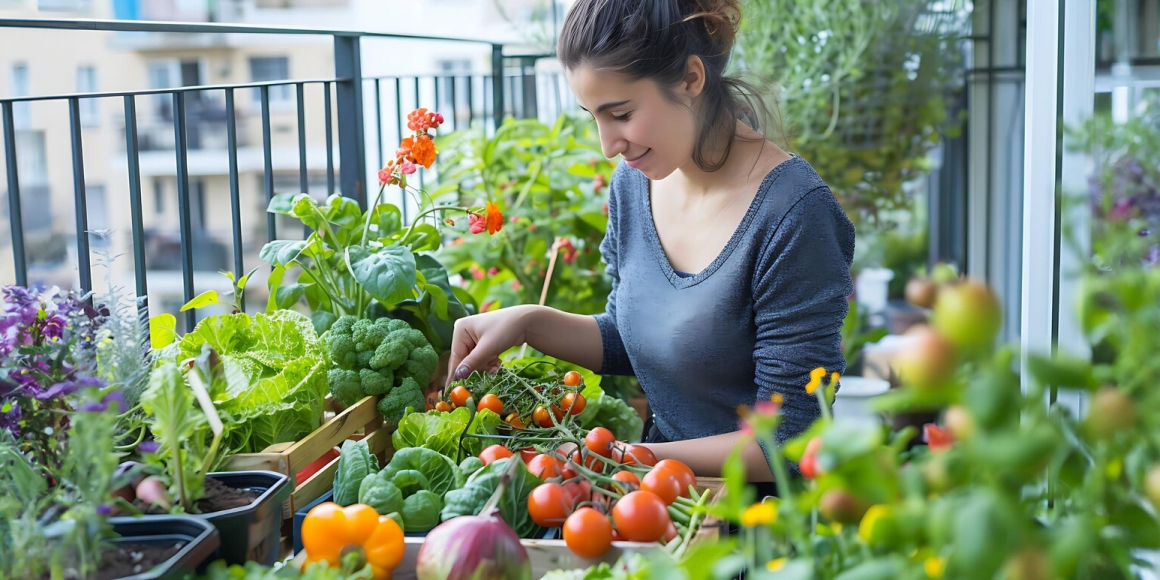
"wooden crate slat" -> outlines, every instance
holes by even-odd
[[[339,445],[355,432],[375,419],[378,415],[376,404],[376,397],[368,396],[328,421],[316,430],[284,451],[289,457],[290,470],[296,472],[304,468],[328,450]]]

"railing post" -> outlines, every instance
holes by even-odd
[[[0,116],[2,116],[5,156],[7,175],[10,228],[12,239],[16,284],[20,286],[27,286],[27,267],[24,243],[22,205],[20,197],[13,106],[11,102],[0,103]]]
[[[366,170],[360,41],[358,36],[334,36],[335,74],[341,80],[336,83],[336,104],[338,111],[340,190],[344,196],[353,197],[365,209],[367,205]]]
[[[503,44],[492,44],[492,72],[493,94],[492,104],[493,106],[493,119],[497,131],[503,122],[505,104],[504,99],[504,75]]]

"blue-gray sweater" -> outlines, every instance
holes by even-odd
[[[738,430],[737,406],[771,398],[776,392],[784,396],[778,442],[800,433],[821,415],[818,400],[803,390],[814,367],[844,372],[840,333],[852,287],[850,268],[855,244],[855,229],[821,178],[805,160],[795,155],[772,170],[764,179],[745,216],[718,257],[700,273],[683,274],[674,270],[663,250],[652,218],[649,178],[622,163],[615,171],[610,186],[608,228],[600,248],[613,282],[605,313],[596,315],[603,342],[603,374],[635,374],[643,388],[661,434],[670,441],[697,438]]]

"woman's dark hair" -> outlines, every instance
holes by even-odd
[[[758,132],[763,132],[771,117],[757,89],[745,82],[725,74],[741,17],[740,0],[578,0],[567,16],[559,38],[558,57],[564,67],[571,71],[584,64],[598,70],[619,72],[631,80],[654,79],[669,100],[678,101],[673,89],[686,77],[689,57],[695,55],[703,62],[706,76],[698,113],[702,116],[693,158],[702,171],[715,171],[723,166],[737,137],[736,122],[741,120]],[[707,148],[723,143],[725,148],[719,159],[711,160]]]

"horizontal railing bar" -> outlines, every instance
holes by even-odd
[[[284,80],[237,84],[188,86],[158,89],[147,89],[131,91],[80,93],[49,95],[45,96],[29,96],[0,98],[0,103],[7,102],[21,102],[54,100],[100,98],[170,94],[182,92],[194,92],[236,89],[246,89],[288,85],[309,84],[318,84],[350,81],[342,78],[324,79]]]
[[[130,21],[99,19],[34,19],[0,18],[0,28],[28,28],[74,30],[129,32],[192,33],[306,35],[324,35],[328,36],[443,41],[493,45],[504,44],[494,40],[350,30],[317,28],[302,28],[232,24],[153,21]]]

